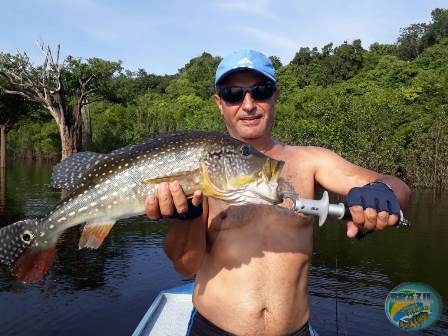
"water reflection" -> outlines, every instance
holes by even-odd
[[[326,318],[326,323],[319,323],[319,329],[329,335],[337,334],[346,335],[401,335],[405,333],[391,324],[384,313],[384,301],[390,291],[400,284],[407,282],[423,282],[435,288],[444,300],[444,312],[437,324],[421,332],[426,335],[439,335],[448,334],[448,319],[447,315],[448,295],[446,260],[446,240],[448,229],[445,223],[448,216],[448,209],[444,205],[448,200],[443,194],[434,204],[433,191],[420,191],[415,194],[412,205],[405,215],[412,221],[412,227],[408,229],[392,229],[379,233],[375,233],[360,241],[345,239],[345,226],[336,220],[331,220],[315,234],[315,252],[313,256],[313,266],[310,278],[310,291],[314,305],[314,311],[319,313],[317,320],[324,314]]]
[[[18,206],[16,202],[15,198],[11,197],[6,191],[7,191],[6,167],[0,167],[0,226],[13,222],[18,219],[20,215],[20,211],[18,211]]]
[[[26,335],[30,333],[37,335],[97,335],[100,329],[102,334],[117,335],[127,335],[131,333],[155,296],[161,289],[181,284],[183,280],[175,272],[161,249],[166,227],[163,223],[151,223],[144,216],[117,223],[99,250],[78,250],[80,227],[74,227],[67,231],[58,243],[56,259],[44,281],[23,287],[7,272],[0,270],[0,335]],[[371,235],[361,241],[348,240],[345,236],[344,224],[336,220],[330,221],[315,233],[315,246],[309,284],[312,306],[312,321],[322,335],[401,335],[405,333],[391,324],[384,313],[384,301],[391,290],[401,283],[412,281],[424,282],[436,289],[444,299],[444,314],[438,323],[419,334],[430,335],[440,335],[448,333],[448,295],[445,240],[448,235],[446,221],[448,217],[447,198],[443,193],[435,202],[431,191],[421,191],[415,194],[412,206],[406,213],[414,225],[408,230],[389,230]],[[61,196],[58,192],[49,188],[50,166],[26,166],[21,164],[7,170],[4,194],[0,198],[1,224],[7,224],[23,218],[43,215],[55,205]]]

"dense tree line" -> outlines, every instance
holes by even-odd
[[[290,144],[319,145],[333,149],[349,160],[381,172],[398,175],[415,186],[448,187],[448,9],[434,9],[430,23],[415,24],[403,29],[395,44],[375,43],[365,50],[359,39],[336,46],[330,43],[322,48],[300,48],[289,64],[283,65],[277,56],[270,56],[277,70],[281,96],[277,106],[277,119],[274,131],[277,138]],[[95,93],[88,105],[92,139],[84,143],[84,149],[105,152],[156,134],[185,129],[225,130],[213,98],[213,79],[215,70],[221,58],[205,53],[191,60],[173,76],[158,76],[141,69],[135,72],[124,70],[119,63],[96,59],[87,61],[70,58],[71,66],[64,75],[73,82],[68,90],[75,90],[80,69],[86,73],[95,73]],[[8,153],[15,156],[52,157],[59,156],[61,143],[57,128],[50,116],[41,108],[28,108],[30,111],[17,121],[8,133]],[[6,97],[0,93],[0,108]]]

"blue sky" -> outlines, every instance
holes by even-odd
[[[41,55],[37,46],[39,40],[53,47],[60,43],[63,57],[70,55],[83,58],[97,57],[113,61],[122,60],[124,68],[131,70],[144,69],[149,73],[164,74],[174,74],[192,58],[208,52],[215,56],[223,56],[237,49],[248,48],[258,49],[268,55],[278,56],[285,65],[292,59],[300,47],[321,47],[330,42],[336,45],[359,38],[366,49],[372,42],[395,43],[401,29],[415,23],[429,22],[431,9],[448,7],[448,0],[349,0],[345,1],[301,0],[200,0],[196,1],[166,0],[160,1],[152,0],[16,0],[10,1],[2,0],[2,17],[0,21],[0,51],[13,53],[26,51],[35,63],[41,63]]]

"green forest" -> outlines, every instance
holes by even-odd
[[[301,47],[288,64],[282,64],[278,56],[270,55],[276,69],[281,93],[276,109],[275,138],[290,144],[323,146],[332,149],[350,161],[379,172],[398,176],[415,187],[447,188],[448,181],[448,9],[433,9],[429,23],[416,23],[402,29],[394,44],[373,43],[366,50],[359,39],[336,46],[330,43],[321,48]],[[213,84],[214,74],[221,57],[205,52],[190,60],[174,75],[154,75],[140,69],[134,72],[124,69],[120,63],[96,58],[84,59],[69,57],[64,60],[60,75],[67,106],[82,107],[82,129],[77,150],[90,150],[104,152],[162,133],[180,130],[225,130],[213,98]],[[9,95],[7,79],[4,75],[0,80],[0,122],[6,133],[8,158],[60,159],[61,143],[58,127],[49,111],[37,100],[32,101],[29,95]],[[5,72],[15,66],[28,67],[28,74],[34,76],[36,82],[45,77],[41,65],[31,65],[24,54],[11,55],[1,52],[0,67]],[[57,80],[50,73],[47,81]],[[29,87],[33,85],[33,78],[29,77]]]

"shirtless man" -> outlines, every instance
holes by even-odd
[[[160,184],[157,195],[147,197],[146,212],[149,218],[169,217],[176,213],[195,212],[202,204],[203,212],[199,217],[187,220],[170,220],[164,248],[179,273],[185,276],[196,276],[193,297],[195,311],[190,322],[189,335],[306,335],[314,333],[308,323],[310,312],[307,284],[310,260],[312,255],[313,219],[308,216],[294,214],[278,206],[255,205],[233,206],[215,199],[202,197],[201,192],[196,191],[189,206],[182,190],[177,182]],[[347,236],[353,239],[359,230],[382,230],[398,222],[397,207],[406,208],[410,197],[410,191],[406,184],[395,177],[374,172],[352,164],[333,152],[324,148],[304,146],[289,146],[273,139],[270,135],[274,120],[274,107],[279,94],[273,66],[267,57],[257,51],[245,50],[234,53],[223,59],[217,70],[215,82],[216,89],[215,100],[229,133],[233,137],[251,144],[260,151],[273,158],[285,161],[282,176],[296,193],[305,198],[314,198],[316,183],[328,190],[341,195],[352,195],[351,212],[353,220],[347,224]],[[356,201],[361,196],[374,196],[390,205],[396,203],[395,210],[384,211],[377,202],[369,207]]]

